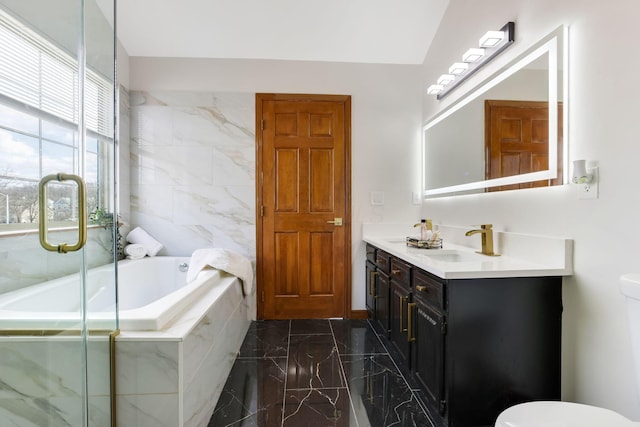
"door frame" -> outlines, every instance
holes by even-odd
[[[345,231],[345,239],[344,246],[345,252],[343,318],[349,318],[354,317],[352,310],[352,263],[351,244],[352,240],[351,195],[351,95],[293,94],[256,93],[255,102],[256,158],[256,171],[255,175],[256,201],[256,295],[257,319],[264,319],[263,255],[263,240],[262,236],[263,230],[263,197],[262,193],[263,175],[263,135],[262,118],[263,110],[262,105],[263,101],[300,101],[304,102],[341,101],[344,106],[345,142],[344,146],[345,174],[345,217],[343,223]]]

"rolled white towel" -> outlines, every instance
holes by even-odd
[[[146,254],[151,257],[156,256],[159,251],[164,247],[161,243],[156,240],[140,227],[136,227],[127,235],[126,240],[130,243],[143,245],[146,249]]]
[[[147,253],[147,250],[145,246],[141,244],[129,244],[124,247],[124,253],[127,257],[127,259],[140,259],[145,257]]]

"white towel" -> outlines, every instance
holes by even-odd
[[[127,257],[127,259],[140,259],[145,257],[147,253],[147,250],[144,245],[140,244],[129,244],[124,247],[124,253]]]
[[[191,257],[187,274],[187,283],[193,281],[199,272],[207,266],[209,266],[236,276],[243,281],[243,291],[245,296],[253,294],[253,271],[251,263],[249,259],[242,255],[229,249],[219,248],[205,248],[194,251]]]
[[[143,245],[146,249],[146,254],[151,257],[156,256],[159,251],[164,247],[161,243],[156,240],[140,227],[137,227],[130,231],[125,239],[130,243]]]

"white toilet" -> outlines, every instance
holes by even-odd
[[[546,401],[522,403],[506,409],[500,414],[495,423],[495,427],[633,427],[640,427],[640,422],[633,422],[618,413],[603,408],[568,402]],[[640,389],[640,274],[629,274],[621,277],[621,292],[625,295],[627,302],[627,309],[632,342],[632,348],[635,360],[636,380]]]

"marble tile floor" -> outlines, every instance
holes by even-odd
[[[263,427],[326,426],[359,427],[415,426],[435,427],[420,402],[418,390],[409,386],[376,333],[367,320],[323,320],[308,320],[257,321],[252,323],[209,423],[209,427],[243,427],[254,426]]]

